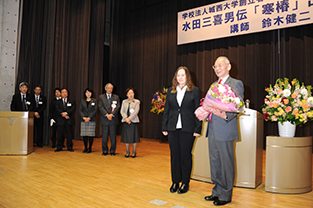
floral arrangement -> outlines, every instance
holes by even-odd
[[[264,103],[262,107],[263,117],[266,121],[277,121],[282,123],[288,121],[296,125],[301,125],[313,119],[313,98],[311,94],[312,86],[305,86],[303,82],[301,86],[299,82],[295,77],[290,83],[288,78],[281,79],[280,78],[276,80],[274,87],[271,85],[264,90],[268,93],[264,99]]]
[[[240,97],[237,97],[229,85],[225,84],[212,84],[205,97],[205,98],[201,99],[200,104],[201,106],[195,111],[196,117],[200,120],[205,120],[209,115],[212,112],[213,108],[218,109],[222,111],[233,112],[239,111],[244,105],[244,104]]]
[[[150,112],[159,114],[164,112],[164,106],[166,101],[166,97],[168,89],[164,87],[163,90],[155,92],[155,94],[153,96],[151,103],[151,108]]]

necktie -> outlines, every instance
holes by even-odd
[[[26,109],[25,96],[26,95],[22,95],[23,99],[22,97],[22,108],[24,112]]]
[[[66,101],[67,100],[63,99],[63,105],[65,109],[66,107]]]
[[[110,105],[110,99],[111,95],[108,95],[108,102]]]
[[[38,107],[38,105],[39,101],[38,96],[36,96],[36,107]]]
[[[218,83],[219,84],[221,84],[222,79],[220,79]]]

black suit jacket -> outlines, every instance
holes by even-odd
[[[75,104],[74,100],[67,98],[67,103],[65,107],[63,105],[63,99],[57,100],[55,103],[55,108],[56,106],[55,113],[55,120],[58,126],[63,125],[64,125],[66,121],[66,123],[71,125],[73,122],[73,113],[75,109]],[[69,119],[64,118],[61,114],[62,112],[66,112],[69,117]]]
[[[19,92],[14,95],[13,95],[10,107],[11,109],[11,111],[23,111],[23,104],[21,98],[21,93]],[[33,111],[34,107],[34,105],[32,104],[35,104],[31,101],[31,97],[30,94],[26,93],[26,102],[25,100],[27,107],[28,108],[24,111]]]
[[[98,109],[97,108],[97,102],[96,100],[92,98],[90,102],[88,108],[87,105],[86,99],[82,99],[80,103],[79,112],[82,122],[83,120],[84,122],[83,117],[89,117],[91,119],[90,121],[96,122],[96,114]]]
[[[162,131],[176,131],[176,125],[178,120],[179,112],[181,115],[182,127],[182,131],[189,132],[197,133],[201,134],[202,123],[195,117],[194,111],[200,106],[200,102],[201,96],[200,90],[197,86],[191,91],[186,91],[180,107],[179,106],[176,98],[178,93],[171,93],[172,89],[170,86],[167,93],[166,102],[164,107],[163,120]]]
[[[120,111],[120,100],[118,96],[119,95],[112,94],[110,101],[111,101],[111,106],[108,102],[106,93],[99,96],[99,108],[101,115],[101,120],[100,118],[101,125],[117,125],[118,123],[118,115]],[[113,113],[112,111],[113,117],[111,121],[106,117],[106,114],[110,114],[112,109],[112,104],[115,104],[116,106],[113,111]]]
[[[38,107],[36,107],[36,103],[35,94],[31,95],[31,102],[32,102],[34,107],[33,110],[34,112],[38,112],[41,118],[44,116],[44,111],[46,108],[47,104],[47,100],[45,96],[44,95],[40,95],[39,100]]]
[[[58,100],[56,99],[58,98],[54,98],[53,101],[52,99],[49,105],[49,120],[54,119],[55,121],[56,113],[56,104]]]

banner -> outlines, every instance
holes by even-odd
[[[313,0],[228,0],[208,5],[184,11],[178,13],[178,45],[195,42],[220,38],[247,34],[285,28],[298,26],[313,23]]]

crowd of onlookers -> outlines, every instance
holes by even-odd
[[[84,90],[84,99],[81,100],[79,107],[79,114],[81,119],[80,126],[80,136],[83,136],[84,148],[83,153],[88,153],[92,152],[93,138],[95,137],[96,121],[96,115],[99,108],[100,112],[100,121],[102,129],[102,155],[111,154],[113,157],[116,153],[116,127],[118,123],[118,114],[120,113],[122,117],[123,128],[122,133],[121,140],[126,146],[126,152],[125,157],[136,157],[136,147],[140,140],[138,130],[139,119],[138,115],[140,108],[140,101],[134,98],[135,93],[133,88],[127,88],[126,93],[128,98],[122,101],[122,107],[118,96],[113,93],[113,85],[109,83],[105,85],[105,93],[99,96],[98,101],[94,98],[93,90],[88,88]],[[56,148],[55,152],[62,151],[66,137],[66,146],[68,151],[73,152],[72,134],[73,114],[76,106],[75,101],[68,97],[68,90],[65,88],[54,88],[55,98],[50,102],[49,109],[49,119],[52,130],[51,143],[52,148]],[[27,111],[34,112],[34,146],[43,147],[43,136],[44,112],[47,106],[47,98],[41,94],[42,88],[40,85],[35,85],[33,95],[28,93],[29,84],[25,82],[19,83],[19,92],[12,96],[11,111]],[[109,149],[107,143],[110,134],[111,146]],[[131,155],[129,147],[133,143],[133,150]]]

